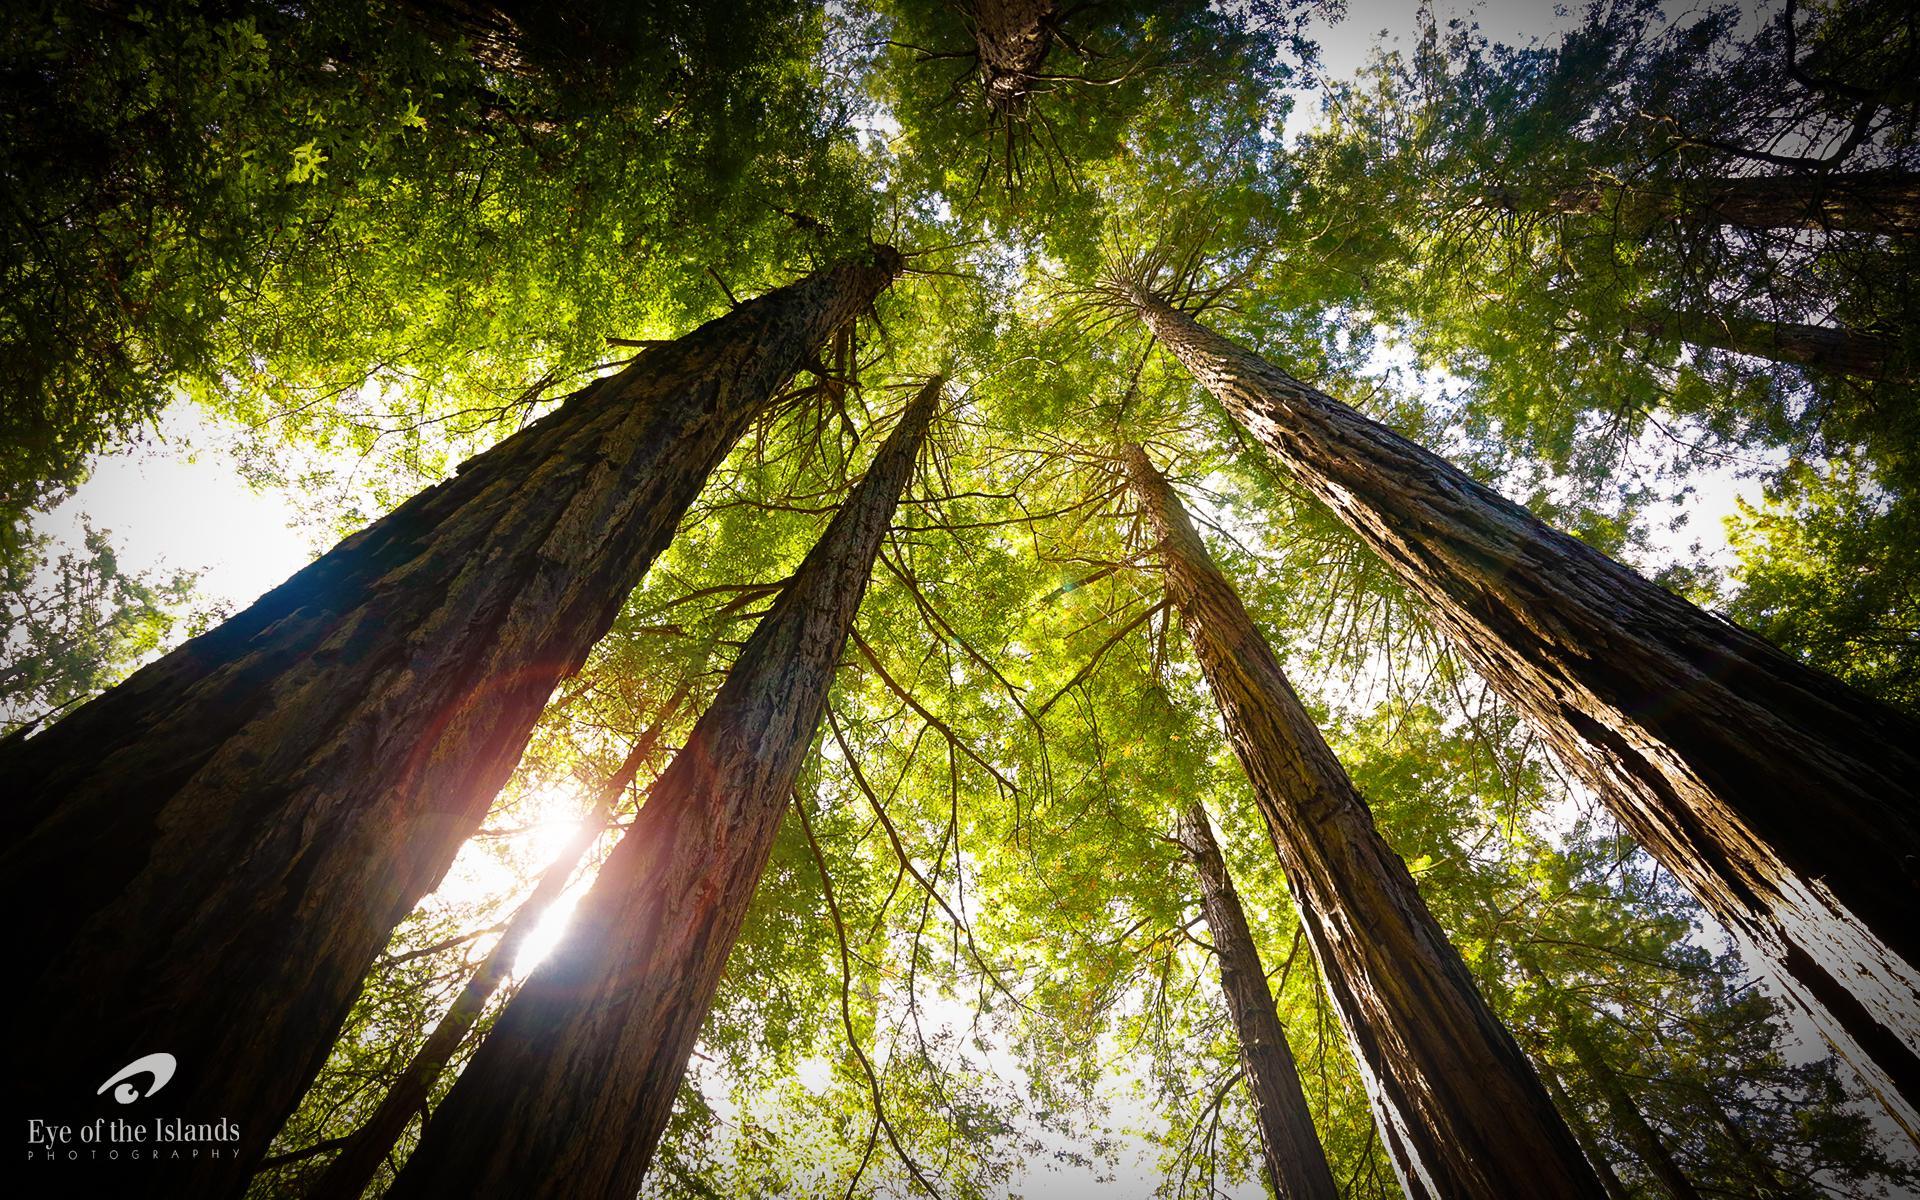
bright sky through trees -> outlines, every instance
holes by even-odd
[[[300,529],[305,502],[271,483],[249,483],[231,451],[234,429],[188,403],[174,402],[156,433],[142,444],[101,458],[76,494],[36,520],[36,527],[77,547],[82,514],[114,532],[125,562],[134,569],[182,568],[198,572],[200,594],[208,602],[237,608],[283,579],[329,543],[324,529]],[[1477,23],[1487,38],[1519,45],[1539,44],[1571,28],[1578,16],[1562,6],[1511,0],[1432,6],[1388,0],[1352,0],[1343,20],[1316,19],[1309,32],[1321,49],[1320,70],[1329,78],[1351,77],[1379,48],[1402,46],[1415,37],[1415,18],[1424,8],[1442,21],[1457,17]],[[1657,553],[1653,562],[1636,564],[1656,569],[1696,541],[1710,560],[1720,555],[1726,545],[1722,519],[1734,511],[1735,497],[1750,493],[1731,469],[1705,472],[1695,480],[1695,492],[1647,520]],[[1323,119],[1304,88],[1288,120],[1290,136],[1313,128]],[[328,465],[350,477],[359,456],[344,450]],[[1403,354],[1383,352],[1381,361],[1408,362]],[[1682,530],[1669,529],[1672,516],[1686,518]],[[883,115],[879,127],[898,126]]]
[[[1380,1135],[1384,1091],[1354,1056],[1370,1035],[1280,866],[1287,854],[1199,663],[1117,453],[1142,443],[1440,930],[1564,1146],[1614,1200],[1701,1192],[1874,1200],[1920,1186],[1920,1158],[1763,956],[1744,952],[1702,905],[1698,880],[1649,856],[1605,794],[1436,613],[1435,594],[1302,472],[1147,320],[1145,293],[1454,466],[1599,553],[1906,714],[1920,704],[1920,455],[1914,32],[1877,0],[1558,6],[1536,1],[1031,5],[1024,0],[583,4],[563,19],[522,4],[106,7],[59,0],[8,30],[3,170],[19,184],[0,319],[13,410],[0,425],[6,723],[65,716],[431,488],[506,444],[526,455],[516,479],[554,488],[583,462],[524,449],[592,402],[594,380],[632,379],[797,279],[901,265],[879,298],[809,347],[685,492],[686,515],[577,666],[539,626],[481,642],[560,676],[483,820],[479,796],[396,811],[409,871],[438,879],[377,953],[247,1195],[328,1196],[329,1172],[507,944],[511,966],[368,1168],[379,1195],[443,1111],[484,1129],[487,1096],[440,1108],[502,1011],[557,962],[573,914],[927,379],[948,380],[878,553],[763,869],[700,1032],[643,1196],[1263,1197],[1269,1185],[1195,874],[1173,832],[1190,802],[1212,817],[1323,1147],[1345,1197],[1392,1200],[1411,1161]],[[447,563],[400,522],[393,537],[462,585],[568,561],[567,529]],[[424,640],[594,592],[558,567],[551,583],[422,630]],[[420,727],[452,730],[514,685],[487,679]],[[1573,662],[1624,663],[1647,630],[1629,620]],[[340,700],[406,716],[404,682]],[[411,595],[409,567],[369,589],[381,603]],[[289,599],[289,629],[335,599]],[[323,829],[324,804],[287,828]]]

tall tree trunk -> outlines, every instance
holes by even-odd
[[[1903,715],[1789,658],[1762,640],[1681,600],[1537,519],[1433,455],[1143,293],[1135,301],[1145,322],[1274,458],[1354,530],[1429,607],[1437,628],[1599,794],[1625,826],[1759,958],[1913,1133],[1920,1093],[1920,942],[1916,781],[1920,781],[1920,728]]]
[[[1614,1170],[1585,1113],[1568,1094],[1553,1067],[1543,1056],[1536,1055],[1533,1060],[1543,1083],[1556,1106],[1566,1119],[1569,1127],[1594,1170],[1609,1200],[1634,1200],[1632,1193]]]
[[[121,1116],[93,1088],[128,1062],[159,1051],[175,1056],[179,1074],[141,1107],[141,1115],[239,1121],[243,1138],[233,1158],[143,1177],[145,1195],[233,1193],[321,1065],[364,973],[397,923],[440,878],[511,772],[553,687],[582,663],[719,461],[811,349],[867,307],[900,266],[898,252],[883,247],[873,261],[834,267],[754,300],[572,396],[565,405],[352,537],[212,632],[192,640],[34,738],[0,747],[5,896],[15,912],[37,914],[12,937],[9,959],[21,1000],[14,1083],[21,1100],[49,1117]]]
[[[566,938],[509,1003],[423,1134],[389,1198],[450,1196],[627,1200],[635,1194],[671,1111],[680,1080],[787,807],[875,557],[937,405],[942,382],[937,376],[913,399],[866,474],[750,638],[717,696],[651,794],[582,903]]]
[[[1920,174],[1900,171],[1870,171],[1853,173],[1784,175],[1696,180],[1682,186],[1677,206],[1681,212],[1696,211],[1723,224],[1754,228],[1816,228],[1897,236],[1920,235]]]
[[[1653,338],[1673,337],[1696,345],[1810,367],[1825,372],[1867,379],[1910,380],[1913,374],[1899,362],[1897,343],[1888,338],[1834,326],[1771,321],[1689,311],[1637,312],[1628,318],[1629,330]]]
[[[1673,1200],[1702,1200],[1701,1194],[1673,1156],[1665,1141],[1647,1119],[1630,1092],[1583,1027],[1577,1015],[1567,1015],[1558,1020],[1562,1035],[1582,1069],[1595,1084],[1606,1104],[1615,1126],[1633,1147],[1643,1166]]]
[[[1484,1003],[1460,957],[1426,908],[1403,861],[1384,843],[1366,806],[1297,698],[1271,649],[1210,557],[1173,492],[1137,445],[1124,449],[1130,483],[1156,537],[1167,584],[1266,821],[1325,983],[1365,1076],[1377,1124],[1409,1194],[1416,1197],[1602,1197],[1602,1189],[1517,1044]]]
[[[683,682],[647,731],[636,742],[618,769],[603,783],[576,833],[543,871],[533,891],[514,913],[496,944],[388,1090],[372,1116],[354,1132],[307,1195],[308,1200],[358,1200],[428,1097],[444,1070],[486,1010],[486,1005],[512,970],[523,946],[564,892],[575,868],[604,831],[620,798],[655,752],[668,722],[685,699],[689,686]]]
[[[1920,234],[1920,174],[1901,171],[1865,171],[1824,175],[1804,173],[1743,177],[1712,177],[1644,187],[1601,184],[1564,190],[1547,199],[1544,208],[1559,213],[1601,213],[1617,211],[1629,222],[1648,222],[1671,217],[1751,229],[1804,228],[1904,237]],[[1525,203],[1512,192],[1500,192],[1495,201],[1512,211]]]
[[[1221,972],[1222,988],[1238,1042],[1240,1058],[1254,1106],[1264,1158],[1277,1195],[1282,1200],[1337,1200],[1340,1194],[1313,1125],[1302,1085],[1245,915],[1202,806],[1197,801],[1189,804],[1180,816],[1177,835],[1200,880],[1203,906]]]
[[[1039,72],[1053,41],[1053,26],[1058,14],[1054,0],[973,0],[969,6],[981,79],[989,110],[996,118],[1015,117],[1024,110],[1035,76]]]

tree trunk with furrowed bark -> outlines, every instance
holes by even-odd
[[[867,307],[900,267],[898,252],[882,247],[870,261],[836,266],[747,303],[600,381],[340,545],[219,627],[162,658],[37,736],[0,747],[0,790],[8,846],[0,860],[8,903],[35,916],[9,942],[20,1029],[12,1083],[21,1102],[50,1118],[124,1115],[94,1096],[95,1085],[132,1060],[158,1051],[176,1056],[178,1073],[139,1114],[240,1122],[243,1140],[233,1156],[177,1172],[157,1163],[138,1185],[142,1194],[233,1195],[323,1061],[367,969],[400,919],[437,883],[510,774],[555,683],[579,668],[718,463],[814,347]]]
[[[1920,174],[1900,171],[1874,171],[1853,173],[1803,174],[1698,180],[1682,185],[1675,198],[1675,208],[1680,214],[1696,213],[1723,224],[1752,228],[1810,228],[1909,237],[1920,234]]]
[[[1656,858],[1686,884],[1778,979],[1912,1134],[1920,1095],[1920,882],[1920,730],[1911,719],[1786,656],[1756,636],[1685,602],[1541,521],[1422,448],[1288,375],[1146,293],[1134,294],[1145,323],[1273,457],[1361,537],[1426,605],[1457,651],[1530,721]]]
[[[373,1115],[354,1132],[309,1192],[305,1200],[359,1200],[456,1053],[485,1012],[487,1003],[512,971],[520,951],[564,892],[576,866],[607,828],[616,803],[656,751],[663,731],[690,689],[684,682],[669,700],[652,726],[638,739],[621,765],[601,786],[578,831],[545,868],[532,892],[514,913],[498,941],[380,1101]]]
[[[1201,804],[1193,802],[1180,814],[1177,836],[1200,879],[1204,914],[1222,975],[1222,988],[1236,1036],[1270,1179],[1280,1200],[1337,1200],[1340,1194],[1314,1127],[1294,1059],[1278,1017],[1262,963],[1230,876]]]
[[[973,0],[969,7],[981,80],[989,111],[997,117],[1015,117],[1024,110],[1036,74],[1040,71],[1052,42],[1057,9],[1052,0]]]
[[[914,398],[866,473],[755,631],[680,754],[651,788],[648,800],[583,900],[566,937],[506,1008],[439,1109],[389,1194],[390,1200],[425,1197],[629,1199],[638,1190],[788,804],[875,558],[940,397],[938,377]]]
[[[1174,493],[1138,445],[1124,450],[1130,484],[1157,540],[1168,593],[1178,610],[1266,822],[1316,960],[1364,1075],[1377,1125],[1408,1194],[1417,1198],[1583,1197],[1602,1200],[1602,1188],[1518,1045],[1485,1004],[1461,959],[1427,909],[1404,862],[1384,843],[1368,809],[1292,689],[1271,649],[1206,550]]]
[[[1872,380],[1906,380],[1912,375],[1898,363],[1898,345],[1888,338],[1835,326],[1770,321],[1689,311],[1635,313],[1627,322],[1631,331],[1652,338],[1673,338],[1700,346],[1809,367],[1824,372]]]
[[[1920,174],[1901,171],[1865,171],[1833,174],[1802,173],[1745,177],[1697,178],[1666,185],[1628,186],[1605,184],[1563,190],[1546,199],[1543,208],[1556,213],[1618,213],[1625,223],[1644,224],[1668,218],[1753,229],[1818,229],[1908,237],[1920,234]],[[1502,192],[1495,201],[1512,212],[1527,205],[1519,196]]]

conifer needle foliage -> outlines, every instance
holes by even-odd
[[[763,369],[767,393],[711,443],[669,543],[600,598],[610,627],[562,668],[529,649],[522,669],[558,679],[459,836],[355,827],[419,878],[307,1057],[252,1068],[297,1083],[227,1195],[434,1194],[406,1163],[435,1129],[487,1127],[456,1087],[465,1067],[539,1042],[532,1003],[564,1008],[565,914],[614,912],[613,887],[702,755],[788,772],[762,801],[765,852],[698,1030],[640,1194],[712,1197],[1259,1196],[1276,1185],[1275,1063],[1321,1155],[1292,1176],[1352,1198],[1420,1195],[1418,1139],[1396,1132],[1364,1011],[1338,970],[1341,911],[1250,775],[1220,647],[1202,645],[1138,467],[1162,477],[1217,576],[1309,726],[1408,879],[1459,995],[1585,1196],[1897,1197],[1920,1189],[1910,1118],[1920,1085],[1833,1055],[1775,967],[1642,846],[1527,707],[1512,700],[1406,565],[1354,527],[1357,510],[1274,452],[1275,439],[1192,375],[1145,310],[1190,318],[1679,597],[1851,686],[1896,728],[1920,711],[1920,26],[1889,0],[1788,0],[1696,7],[1601,0],[1512,40],[1429,7],[1351,72],[1320,50],[1376,14],[1313,0],[860,0],[534,4],[505,0],[34,0],[0,15],[0,719],[0,781],[89,699],[185,640],[246,619],[196,597],[191,562],[140,572],[105,528],[64,545],[54,513],[98,466],[190,412],[217,461],[299,506],[316,551],[372,525],[433,559],[402,505],[426,489],[476,487],[505,461],[593,478],[658,447],[528,452],[590,404],[800,281],[865,270],[861,285],[768,332],[793,362],[699,358],[718,396]],[[898,492],[845,621],[802,623],[781,600],[810,593],[871,477]],[[783,758],[734,707],[748,691],[782,715],[763,646],[789,628],[845,642],[791,653],[818,719]],[[573,525],[557,517],[497,571],[558,572]],[[1257,1034],[1235,1015],[1260,994],[1283,1032]],[[1226,983],[1222,885],[1241,910]],[[570,1063],[608,1089],[637,1072]]]

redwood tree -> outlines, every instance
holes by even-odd
[[[1569,1009],[1558,1009],[1553,1020],[1561,1039],[1573,1052],[1581,1071],[1589,1078],[1605,1102],[1616,1131],[1631,1148],[1645,1171],[1658,1182],[1668,1200],[1703,1200],[1701,1194],[1688,1177],[1657,1130],[1653,1127],[1618,1072],[1606,1061],[1606,1055],[1587,1032],[1583,1014]],[[1551,978],[1536,967],[1524,951],[1515,955],[1522,976],[1534,987],[1550,994],[1556,988]],[[1579,1120],[1577,1106],[1569,1098],[1561,1103],[1571,1122]],[[1596,1158],[1597,1150],[1588,1153]]]
[[[1135,281],[1120,285],[1145,324],[1279,463],[1356,532],[1430,609],[1434,621],[1466,660],[1527,717],[1635,836],[1762,960],[1912,1134],[1920,1092],[1920,925],[1914,921],[1920,844],[1914,797],[1920,774],[1920,730],[1909,718],[1790,658],[1759,638],[1684,601],[1534,517],[1436,456],[1221,337]]]
[[[1908,380],[1914,376],[1901,360],[1899,343],[1893,339],[1836,326],[1764,320],[1741,316],[1691,311],[1634,314],[1628,325],[1633,332],[1655,338],[1672,337],[1697,345],[1810,367],[1820,371],[1872,380]]]
[[[913,399],[871,466],[749,639],[723,685],[583,900],[567,936],[504,1011],[424,1133],[388,1196],[602,1197],[625,1200],[635,1194],[666,1124],[687,1062],[773,845],[874,562],[937,406],[944,380],[936,376]]]
[[[1054,27],[1060,16],[1052,0],[972,0],[967,10],[973,30],[982,87],[990,114],[998,121],[1020,116],[1054,40]]]
[[[1415,1197],[1603,1197],[1602,1188],[1520,1048],[1481,998],[1461,958],[1429,912],[1405,864],[1379,834],[1369,810],[1292,689],[1276,657],[1205,548],[1171,488],[1137,444],[1123,450],[1129,482],[1155,538],[1167,586],[1222,715],[1228,738],[1250,779],[1328,992],[1366,1078],[1375,1120],[1406,1190]]]
[[[497,942],[363,1124],[350,1135],[312,1189],[306,1193],[307,1200],[357,1200],[373,1180],[452,1059],[485,1012],[488,1002],[508,977],[523,947],[564,893],[578,864],[605,831],[618,801],[656,751],[667,723],[685,700],[689,687],[684,680],[653,723],[637,740],[619,767],[603,782],[579,828],[545,868],[533,890],[508,921]]]
[[[1920,235],[1920,174],[1895,170],[1803,174],[1799,173],[1691,180],[1680,188],[1671,205],[1678,213],[1693,213],[1725,224],[1753,228],[1814,228],[1905,237]]]
[[[397,922],[436,884],[511,772],[553,687],[582,663],[721,459],[816,345],[867,308],[900,267],[900,255],[883,246],[868,259],[819,271],[652,350],[343,543],[210,633],[192,640],[37,736],[0,747],[7,845],[0,867],[13,911],[38,914],[12,940],[21,1029],[14,1084],[22,1100],[47,1115],[92,1113],[95,1085],[132,1060],[160,1050],[176,1057],[179,1073],[141,1112],[241,1123],[239,1155],[194,1171],[194,1196],[234,1193],[322,1062],[363,975]],[[161,1170],[142,1182],[147,1195],[189,1184]]]
[[[1253,935],[1203,807],[1195,800],[1181,812],[1177,835],[1201,884],[1203,909],[1222,977],[1222,988],[1236,1036],[1242,1068],[1251,1097],[1270,1180],[1281,1200],[1333,1200],[1340,1195],[1312,1121],[1298,1072],[1274,1003]]]
[[[1533,204],[1553,213],[1616,213],[1633,223],[1672,219],[1755,229],[1803,228],[1909,237],[1920,233],[1920,174],[1896,170],[1792,174],[1694,177],[1670,184],[1635,185],[1601,184],[1565,189]],[[1530,201],[1512,189],[1495,189],[1494,201],[1511,212],[1528,208]]]

